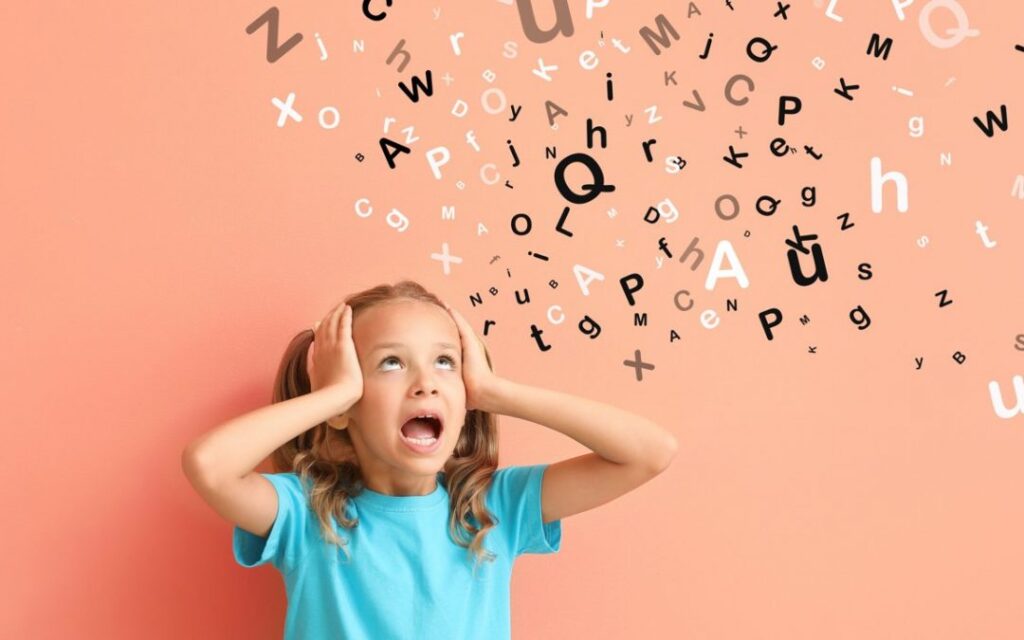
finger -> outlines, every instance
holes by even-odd
[[[466,332],[467,327],[467,323],[458,311],[451,307],[445,304],[447,310],[460,331],[460,334]]]
[[[326,330],[329,325],[324,324],[325,319],[329,321],[337,307],[328,312],[321,320],[317,320],[312,328],[314,332],[314,340],[319,339],[322,344],[328,338]],[[320,331],[322,326],[325,331]]]
[[[461,333],[463,334],[467,341],[467,342],[475,337],[477,341],[481,341],[474,328],[470,324],[459,312],[453,309],[452,312],[460,328]]]
[[[338,327],[339,320],[344,311],[346,304],[342,302],[332,310],[327,319],[325,330],[326,330],[326,339],[330,342],[336,342],[339,334]]]
[[[340,320],[340,336],[342,341],[347,344],[352,342],[352,322],[353,312],[350,306],[346,305],[344,312]]]
[[[446,301],[441,300],[441,302],[447,312],[453,321],[456,325],[457,329],[459,329],[461,334],[461,328],[459,324],[458,318],[455,317],[454,311]]]
[[[456,323],[460,331],[460,336],[463,342],[463,348],[464,352],[473,348],[474,339],[477,344],[479,344],[481,349],[483,348],[483,341],[465,318],[455,309],[449,307],[449,311]]]
[[[463,355],[470,348],[470,344],[468,340],[468,337],[472,331],[466,325],[465,320],[457,316],[453,309],[449,311],[451,315],[459,333]]]

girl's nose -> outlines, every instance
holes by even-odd
[[[428,395],[436,395],[438,392],[438,386],[435,378],[431,373],[423,372],[416,379],[413,386],[413,393],[415,396]]]

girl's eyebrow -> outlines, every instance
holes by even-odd
[[[405,343],[393,342],[382,343],[375,346],[369,353],[372,353],[378,350],[397,347],[402,348],[406,347]],[[435,345],[443,348],[456,349],[456,345],[445,342],[436,342]]]

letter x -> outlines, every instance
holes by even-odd
[[[295,92],[290,92],[285,103],[276,97],[272,98],[272,103],[281,110],[277,123],[278,128],[283,127],[286,122],[288,117],[291,117],[298,122],[302,122],[302,116],[296,111],[292,107],[296,97]]]
[[[449,246],[447,242],[442,242],[442,253],[432,253],[430,258],[443,262],[443,275],[449,275],[451,270],[450,267],[450,263],[461,264],[464,260],[460,257],[449,255]]]
[[[638,381],[642,381],[642,369],[653,370],[656,368],[653,364],[649,364],[642,361],[640,351],[635,349],[635,361],[626,360],[622,363],[627,366],[632,366],[636,368],[636,377]]]

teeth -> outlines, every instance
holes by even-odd
[[[420,445],[427,446],[431,445],[437,441],[437,438],[433,437],[419,438],[407,437],[403,436],[406,440]]]
[[[441,420],[437,415],[431,414],[423,414],[425,415],[414,416],[413,419],[426,419],[428,418],[436,420],[440,426]]]

